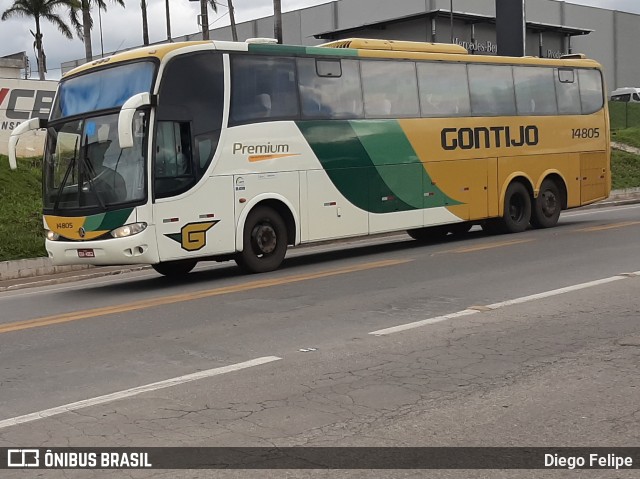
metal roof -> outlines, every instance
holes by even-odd
[[[410,21],[422,19],[441,18],[450,18],[451,14],[449,10],[439,9],[429,11],[422,13],[409,15],[361,25],[354,27],[329,31],[312,35],[318,39],[334,39],[338,36],[354,34],[366,28],[373,29],[383,29],[389,25]],[[594,30],[581,28],[535,22],[526,22],[527,29],[536,32],[550,32],[573,36],[588,35]],[[453,19],[463,21],[470,24],[484,23],[493,24],[497,23],[495,17],[484,15],[453,11]]]

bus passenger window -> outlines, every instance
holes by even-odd
[[[294,60],[287,58],[275,58],[262,56],[244,55],[236,55],[231,57],[231,106],[230,123],[235,124],[256,121],[289,119],[298,117],[299,113]]]
[[[579,69],[578,72],[578,76],[580,88],[580,93],[582,109],[582,114],[590,114],[600,110],[603,106],[603,95],[602,80],[600,72],[596,70]]]
[[[427,63],[419,62],[417,66],[421,109],[423,117],[470,116],[470,101],[466,65],[462,64]]]
[[[471,64],[468,66],[471,100],[471,107],[474,116],[511,116],[516,115],[515,97],[512,66]]]
[[[572,69],[561,68],[556,70],[555,81],[556,93],[559,113],[570,115],[581,114],[581,104],[579,86],[574,70]]]
[[[299,58],[297,62],[298,67],[299,85],[303,116],[307,118],[324,119],[361,118],[363,109],[362,96],[358,66],[358,62],[353,60],[330,60],[310,58]]]
[[[420,115],[419,108],[416,68],[414,62],[386,61],[361,61],[361,70],[365,108],[365,116],[369,118],[410,117],[416,117]]]
[[[557,115],[557,108],[554,83],[553,69],[541,67],[514,67],[514,75],[516,94],[517,109],[519,115]]]

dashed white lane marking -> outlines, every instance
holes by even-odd
[[[533,301],[563,294],[593,287],[631,278],[640,276],[640,271],[626,273],[598,280],[583,283],[526,296],[492,304],[479,306],[473,306],[464,310],[431,318],[370,332],[369,334],[376,336],[380,336],[392,334],[448,320],[471,315],[487,311],[495,310],[509,306]]]
[[[107,403],[139,395],[140,394],[167,388],[240,370],[261,365],[282,359],[275,356],[267,356],[239,363],[217,368],[202,371],[149,384],[68,404],[0,421],[0,429],[34,421],[93,406]]]

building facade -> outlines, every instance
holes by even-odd
[[[315,45],[334,39],[354,37],[391,39],[448,43],[452,40],[479,54],[496,54],[495,0],[407,0],[392,2],[377,0],[335,0],[316,6],[284,13],[283,18],[284,44]],[[568,53],[583,53],[604,65],[609,90],[624,86],[640,86],[640,63],[636,59],[636,37],[640,27],[640,15],[574,4],[556,0],[526,0],[526,53],[533,56],[556,57]],[[273,37],[273,17],[266,17],[237,24],[239,41],[254,37]],[[229,26],[211,30],[210,37],[215,40],[232,40],[231,30]],[[84,62],[85,60],[78,60],[62,64],[63,73]],[[202,39],[200,32],[173,39],[177,41]],[[453,16],[449,13],[453,2]]]

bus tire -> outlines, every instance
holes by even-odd
[[[160,274],[167,277],[174,278],[181,277],[186,275],[197,265],[197,260],[177,260],[179,261],[174,261],[162,262],[157,264],[151,265],[153,269]]]
[[[562,195],[555,181],[549,179],[545,179],[542,184],[537,198],[535,199],[532,212],[531,223],[534,228],[550,228],[557,224],[562,208]]]
[[[278,268],[284,259],[287,248],[287,231],[285,223],[278,213],[271,208],[264,206],[257,206],[248,215],[245,224],[243,234],[243,251],[235,257],[236,262],[240,268],[249,273],[262,273],[272,271]]]
[[[532,204],[531,203],[531,197],[526,187],[521,182],[513,182],[508,187],[505,195],[504,206],[504,211],[501,224],[504,233],[516,233],[523,232],[528,226],[531,219]]]
[[[426,227],[408,230],[407,229],[407,234],[413,239],[420,242],[429,242],[444,238],[449,232],[448,226],[435,226],[433,227]]]

